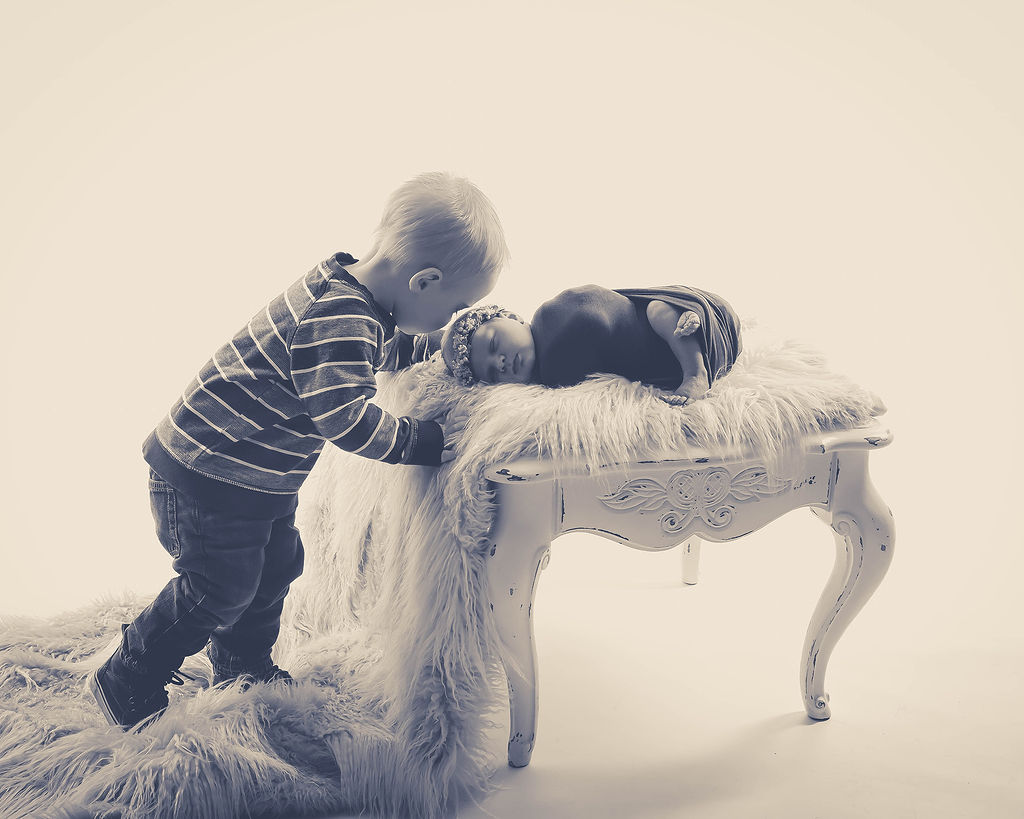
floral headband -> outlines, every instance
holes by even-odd
[[[496,305],[485,305],[467,310],[452,322],[445,332],[442,344],[442,355],[452,375],[464,386],[470,386],[477,382],[470,365],[470,356],[471,336],[483,323],[498,317],[508,318],[525,324],[524,320],[517,315]]]

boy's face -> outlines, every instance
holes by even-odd
[[[526,383],[530,381],[535,365],[535,344],[530,326],[505,317],[497,317],[484,322],[473,334],[470,341],[469,363],[475,377],[480,381],[488,383]]]
[[[444,276],[437,268],[427,268],[416,273],[409,279],[409,286],[395,306],[394,317],[396,324],[402,331],[410,334],[431,332],[447,325],[455,313],[471,306],[486,296],[496,285],[498,273],[489,276],[469,275],[458,278]]]

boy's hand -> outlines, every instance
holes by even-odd
[[[456,456],[454,449],[463,433],[469,418],[469,412],[459,408],[453,408],[448,414],[441,426],[444,436],[444,446],[441,457],[442,464],[453,460]]]

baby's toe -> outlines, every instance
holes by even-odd
[[[691,335],[700,329],[701,324],[699,316],[694,311],[686,311],[680,317],[674,331],[675,335],[683,337]]]
[[[670,405],[682,407],[687,404],[689,400],[688,396],[675,393],[661,392],[658,397]]]

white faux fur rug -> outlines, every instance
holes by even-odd
[[[495,508],[483,473],[490,463],[518,456],[541,456],[591,465],[639,458],[668,449],[750,446],[778,466],[787,441],[812,430],[862,425],[884,410],[877,397],[827,369],[819,356],[798,345],[785,343],[748,349],[708,398],[683,409],[667,405],[653,389],[603,375],[565,390],[515,384],[463,389],[450,378],[437,358],[381,380],[378,403],[396,413],[436,418],[458,404],[473,413],[454,462],[440,469],[386,466],[327,448],[302,494],[300,526],[307,552],[306,570],[289,597],[275,659],[301,682],[296,687],[266,686],[212,691],[197,682],[171,691],[171,705],[159,721],[138,734],[107,728],[93,703],[80,694],[83,676],[105,658],[109,642],[147,599],[109,600],[46,620],[8,619],[0,626],[0,817],[298,817],[351,811],[383,816],[439,816],[453,813],[461,801],[486,791],[492,772],[504,763],[505,746],[486,747],[487,716],[507,706],[487,610],[483,551]],[[201,654],[186,662],[185,672],[210,674]]]

